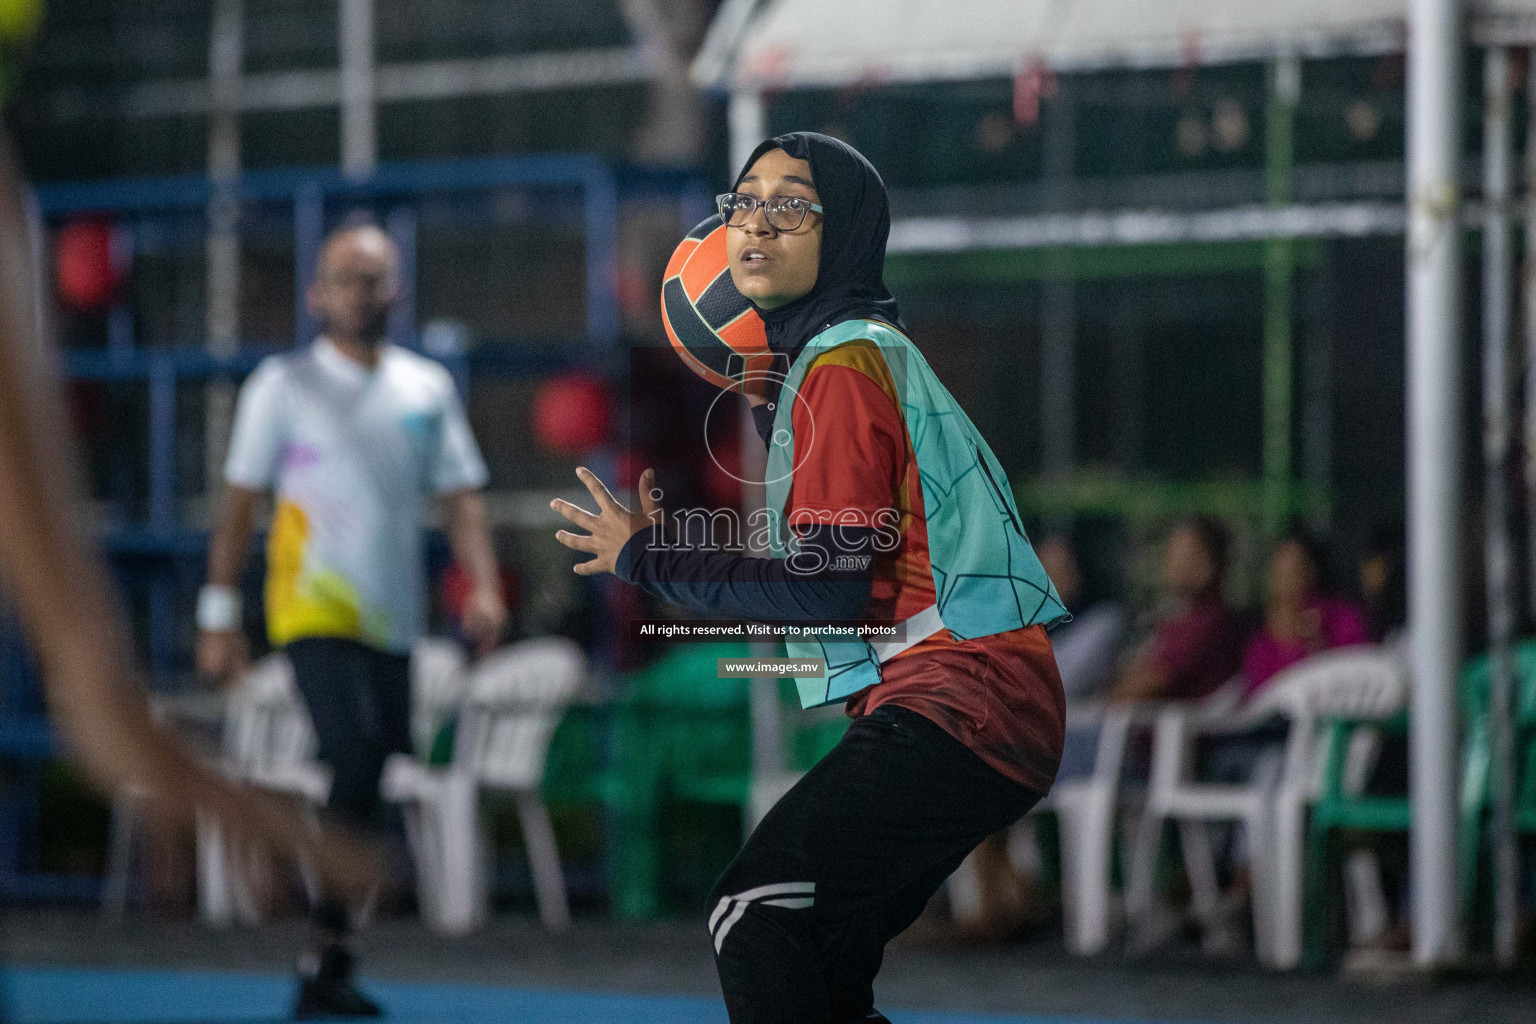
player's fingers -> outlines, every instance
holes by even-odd
[[[655,477],[653,469],[647,468],[641,475],[637,485],[640,498],[641,512],[648,517],[652,517],[660,510],[661,506],[654,496],[655,490]]]
[[[590,535],[578,534],[562,530],[555,533],[556,539],[563,545],[574,550],[586,552],[596,552],[596,539]]]
[[[387,872],[382,852],[359,839],[329,831],[305,835],[300,844],[300,849],[330,888],[349,896],[363,896],[382,882]]]
[[[345,896],[361,895],[383,878],[385,869],[382,853],[376,846],[355,836],[325,826],[316,832],[288,807],[261,793],[215,779],[191,786],[200,796],[198,803],[218,817],[231,834],[285,856],[304,855],[318,871],[322,881]]]
[[[573,523],[590,531],[599,520],[598,516],[578,506],[560,499],[553,499],[551,503],[551,508]]]
[[[598,574],[605,571],[599,564],[600,559],[594,559],[584,562],[578,563],[573,566],[573,571],[578,574],[586,576]]]
[[[602,513],[617,512],[625,511],[612,495],[604,483],[590,470],[585,467],[578,467],[576,471],[578,477],[597,501]]]

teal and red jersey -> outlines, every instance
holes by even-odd
[[[886,360],[873,342],[851,341],[830,349],[814,360],[800,385],[792,414],[796,438],[814,438],[807,451],[798,452],[785,513],[789,522],[892,521],[900,537],[893,550],[874,552],[870,603],[865,618],[871,621],[902,621],[936,604],[923,495],[916,457]],[[852,695],[845,704],[851,717],[866,714],[887,703],[905,707],[935,722],[1007,778],[1040,794],[1048,790],[1054,778],[1063,743],[1065,703],[1051,646],[1043,625],[1034,625],[963,641],[944,629],[881,664],[881,683]]]

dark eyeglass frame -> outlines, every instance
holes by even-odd
[[[779,231],[792,232],[798,230],[803,225],[808,214],[812,212],[819,214],[824,212],[821,205],[799,196],[773,196],[762,199],[743,193],[730,192],[718,195],[716,199],[717,210],[727,226],[743,226],[761,207],[769,225]],[[790,203],[806,204],[798,209],[798,218],[792,217],[796,210]],[[728,202],[733,202],[733,209],[728,213],[726,208]]]

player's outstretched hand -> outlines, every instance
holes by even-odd
[[[236,839],[243,849],[264,848],[282,861],[297,862],[314,871],[325,890],[349,901],[362,901],[375,893],[386,875],[386,859],[382,850],[370,841],[332,825],[323,825],[306,818],[294,803],[254,788],[233,783],[203,769],[178,795],[178,799],[190,799],[202,812],[218,819],[226,836]]]
[[[655,485],[654,471],[648,468],[641,474],[638,484],[641,512],[632,512],[617,501],[598,477],[585,467],[579,467],[575,473],[596,500],[599,511],[595,514],[561,499],[551,500],[551,507],[572,523],[588,531],[584,534],[561,530],[556,533],[556,539],[566,547],[593,554],[595,558],[573,565],[574,572],[584,575],[613,572],[618,555],[632,536],[659,521],[660,506],[653,496]]]
[[[247,848],[260,847],[282,860],[301,858],[315,870],[328,890],[344,896],[366,897],[383,879],[385,859],[379,850],[362,839],[316,824],[296,806],[272,795],[228,780],[190,751],[173,733],[151,719],[143,688],[137,684],[123,653],[127,646],[114,631],[110,615],[81,626],[74,644],[47,660],[45,681],[49,704],[70,748],[103,791],[129,793],[142,804],[150,816],[172,826],[187,827],[204,815],[218,820],[226,834]]]

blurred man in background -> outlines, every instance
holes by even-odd
[[[266,360],[242,387],[225,472],[227,488],[210,549],[208,582],[198,602],[199,668],[224,679],[239,670],[245,655],[238,584],[261,494],[275,489],[277,505],[267,544],[266,617],[270,642],[286,651],[318,736],[320,757],[334,773],[327,809],[334,818],[360,828],[374,827],[383,765],[390,753],[410,753],[409,653],[423,626],[427,607],[422,543],[421,493],[435,493],[455,556],[473,581],[463,615],[463,629],[481,655],[493,648],[507,619],[481,491],[488,476],[450,375],[440,364],[389,343],[385,336],[388,312],[398,293],[398,255],[388,237],[374,225],[338,229],[325,241],[308,303],[325,333],[306,349]],[[301,961],[296,1016],[376,1016],[379,1008],[353,985],[348,906],[324,897],[313,907],[311,944]]]

